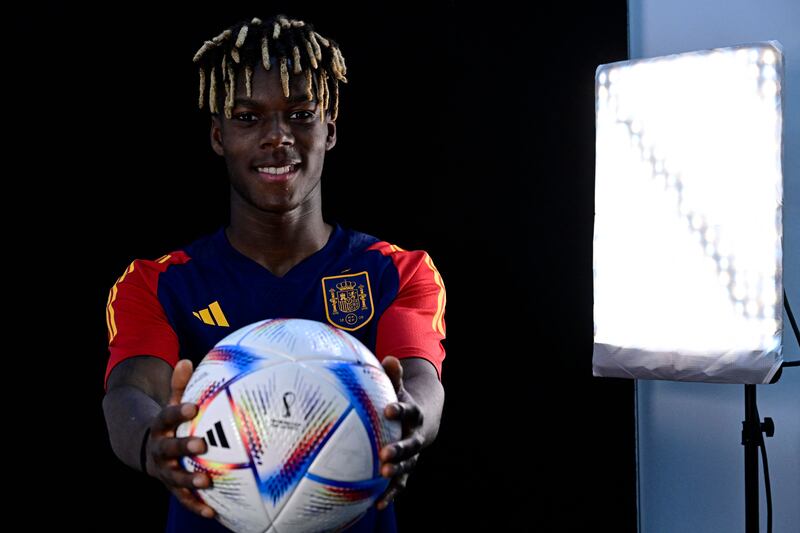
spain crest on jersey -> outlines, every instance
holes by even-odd
[[[349,331],[354,331],[362,327],[369,322],[374,313],[374,309],[368,272],[363,272],[331,276],[322,278],[323,295],[327,320],[336,327]]]

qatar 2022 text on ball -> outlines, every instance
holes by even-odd
[[[389,480],[380,476],[378,451],[384,446],[401,438],[400,422],[384,418],[384,406],[397,400],[393,386],[376,357],[362,343],[344,331],[320,322],[300,319],[268,319],[243,327],[219,341],[195,369],[181,401],[199,404],[197,417],[178,426],[177,437],[196,436],[204,438],[208,446],[206,453],[181,459],[185,470],[207,472],[212,480],[212,488],[196,490],[196,494],[217,512],[217,519],[226,527],[238,533],[335,531],[356,520],[372,506],[388,485]]]

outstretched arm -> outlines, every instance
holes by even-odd
[[[420,450],[432,443],[437,436],[444,402],[444,390],[433,365],[427,360],[420,358],[406,358],[399,360],[392,356],[386,356],[381,363],[391,380],[398,395],[398,402],[387,405],[384,413],[387,418],[400,420],[402,425],[402,435],[401,440],[386,446],[380,451],[381,465],[381,475],[393,480],[376,504],[379,509],[384,509],[405,486],[410,472],[416,464]]]
[[[168,363],[157,357],[141,356],[127,359],[116,366],[109,377],[107,393],[103,400],[103,407],[113,451],[123,463],[140,471],[142,453],[145,459],[145,473],[163,482],[182,504],[194,512],[209,519],[215,515],[213,509],[202,502],[192,493],[191,489],[210,487],[210,477],[204,473],[190,473],[181,467],[179,460],[182,456],[206,453],[206,444],[202,438],[176,438],[176,431],[180,424],[193,418],[197,411],[197,405],[180,402],[194,369],[190,360],[180,360],[173,370]]]
[[[103,408],[112,449],[119,459],[128,466],[141,471],[140,453],[144,435],[151,422],[168,402],[170,389],[170,377],[173,369],[162,359],[150,356],[136,356],[123,361],[114,368],[108,379],[108,391],[103,399]]]

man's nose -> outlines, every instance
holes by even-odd
[[[293,144],[294,140],[288,123],[280,117],[275,116],[268,118],[263,121],[262,144],[276,146]]]

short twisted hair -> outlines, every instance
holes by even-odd
[[[247,96],[251,96],[251,84],[253,69],[260,66],[269,71],[273,66],[279,67],[283,92],[286,99],[290,96],[289,75],[305,74],[307,100],[316,99],[321,107],[320,120],[324,118],[327,111],[331,112],[332,120],[337,120],[339,104],[339,81],[347,83],[345,61],[337,43],[317,33],[310,24],[280,14],[263,21],[258,18],[236,23],[212,39],[204,42],[193,58],[199,69],[199,108],[203,109],[207,87],[210,113],[219,113],[220,82],[224,86],[225,96],[223,105],[225,116],[230,120],[232,111],[237,78],[244,72]]]

